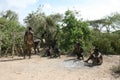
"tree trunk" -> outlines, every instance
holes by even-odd
[[[23,56],[24,52],[24,51],[22,47],[20,47],[20,51],[22,54]]]
[[[17,55],[19,55],[19,49],[16,47],[14,47],[15,53]]]
[[[14,49],[15,51],[14,42],[12,46],[12,52],[11,50],[12,55],[12,59],[14,56],[14,52],[15,54]]]
[[[9,49],[8,47],[5,51],[5,54],[7,58],[8,49]]]
[[[2,56],[1,49],[1,44],[0,47],[0,58]]]

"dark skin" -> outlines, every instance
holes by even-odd
[[[41,44],[42,42],[42,46],[43,44],[45,49],[46,45],[46,38],[47,32],[46,31],[42,34],[41,39],[42,37],[42,41]]]
[[[78,43],[77,45],[76,43],[75,48],[73,52],[77,55],[77,59],[83,58],[82,59],[83,61],[84,58],[82,52],[83,54],[83,49]]]
[[[39,46],[40,41],[36,41],[35,43],[34,41],[34,48],[35,54],[38,52],[40,52],[39,49],[38,44]],[[37,51],[36,50],[37,48]]]
[[[87,61],[92,60],[92,64],[94,64],[101,65],[103,62],[103,58],[101,54],[98,50],[94,49],[89,57],[85,62],[89,62]]]
[[[50,49],[50,47],[46,50],[45,55],[46,56],[51,56]]]
[[[28,55],[30,60],[31,56],[31,48],[34,47],[34,42],[32,30],[30,27],[29,30],[25,32],[24,38],[25,46],[24,58],[24,60],[27,53]]]

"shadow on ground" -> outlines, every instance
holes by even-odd
[[[63,63],[64,66],[70,68],[78,68],[91,67],[100,66],[98,65],[94,65],[91,63],[84,62],[83,60],[73,59],[66,59],[68,60],[64,60]]]
[[[7,62],[14,61],[25,60],[22,58],[15,58],[17,59],[11,58],[13,59],[6,59],[0,60],[0,62]]]

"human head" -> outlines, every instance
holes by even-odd
[[[32,28],[30,27],[27,29],[32,30]]]
[[[95,47],[94,52],[97,52],[100,51],[96,48]]]
[[[81,46],[81,45],[78,41],[77,46]]]

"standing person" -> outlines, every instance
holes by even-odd
[[[96,47],[94,50],[93,48],[93,52],[92,52],[87,60],[84,61],[87,62],[90,60],[92,60],[92,64],[96,64],[101,65],[103,63],[103,59],[102,55]]]
[[[43,42],[45,43],[45,40],[47,32],[45,31],[41,36]]]
[[[81,56],[83,61],[84,59],[83,52],[83,48],[82,48],[80,43],[77,43],[75,46],[74,52],[77,56],[77,59],[80,59]]]
[[[33,32],[31,27],[29,27],[27,31],[26,31],[24,36],[25,48],[26,52],[25,51],[24,54],[24,59],[26,55],[26,53],[30,56],[29,57],[30,60],[31,56],[31,48],[34,47],[34,43]]]
[[[34,41],[34,48],[35,54],[38,52],[40,52],[39,48],[40,48],[39,44],[40,46],[40,41],[41,40],[37,39],[35,40]],[[37,48],[37,52],[36,50]]]
[[[42,40],[42,44],[44,45],[41,46],[45,46],[44,49],[46,46],[46,40],[47,32],[45,31],[41,36]]]

